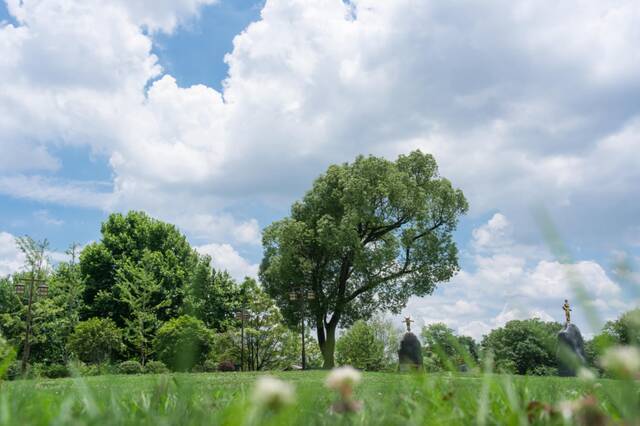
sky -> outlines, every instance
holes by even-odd
[[[227,269],[234,277],[255,276],[261,257],[261,229],[282,217],[330,164],[352,161],[358,154],[395,158],[416,149],[434,154],[442,174],[464,192],[471,206],[454,235],[460,251],[460,272],[428,297],[411,299],[402,315],[412,315],[419,325],[442,321],[459,333],[478,337],[512,319],[536,318],[563,321],[562,300],[574,300],[574,320],[588,337],[606,321],[637,305],[640,273],[640,4],[636,0],[488,1],[266,0],[5,0],[0,13],[0,276],[12,273],[23,265],[14,238],[24,234],[51,241],[52,257],[59,259],[72,242],[84,244],[100,239],[100,224],[110,213],[142,210],[159,219],[175,223],[201,253],[211,254],[215,268]],[[544,237],[550,222],[566,251],[561,258]],[[587,290],[587,301],[576,303],[575,282]]]

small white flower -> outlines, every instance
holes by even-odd
[[[325,381],[325,385],[330,389],[341,391],[345,389],[350,389],[360,382],[361,378],[361,373],[357,370],[350,366],[343,366],[332,370]]]
[[[569,421],[573,417],[574,411],[577,407],[577,405],[575,401],[568,401],[564,400],[557,404],[557,408],[560,413],[562,417],[565,421]]]
[[[291,404],[295,401],[294,387],[290,384],[278,379],[268,376],[263,376],[258,379],[253,390],[253,401],[258,405],[262,407],[267,407],[275,410]]]
[[[585,381],[591,381],[596,379],[596,376],[594,372],[590,369],[584,367],[580,367],[578,370],[577,375],[578,378]]]
[[[627,377],[636,377],[640,371],[640,351],[638,348],[631,346],[617,346],[608,349],[601,358],[600,361],[601,365],[607,370],[615,374]]]

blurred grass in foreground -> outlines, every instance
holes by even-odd
[[[623,386],[621,381],[605,379],[587,381],[573,378],[467,374],[430,374],[364,373],[362,382],[356,389],[355,397],[365,403],[362,411],[350,414],[330,414],[329,409],[336,396],[323,385],[328,372],[320,371],[302,372],[275,372],[271,375],[294,385],[296,398],[294,403],[276,412],[269,411],[257,412],[251,397],[252,388],[259,374],[245,373],[179,374],[136,376],[102,376],[76,379],[26,380],[2,383],[0,391],[0,424],[24,425],[67,424],[119,424],[166,425],[173,424],[246,425],[250,424],[303,425],[347,424],[351,425],[496,424],[566,424],[561,410],[563,401],[578,401],[589,394],[598,401],[598,409],[610,419],[619,420],[629,414],[619,402],[638,404],[639,385]]]

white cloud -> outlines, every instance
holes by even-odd
[[[15,237],[11,234],[0,230],[0,277],[6,276],[22,269],[25,259],[23,253],[18,248],[16,244]]]
[[[459,332],[479,339],[491,329],[502,326],[507,322],[514,319],[540,318],[545,321],[563,321],[562,302],[567,297],[574,305],[574,321],[587,333],[592,333],[605,320],[616,316],[634,305],[617,282],[613,281],[599,263],[592,260],[563,264],[543,257],[543,248],[516,244],[513,238],[514,230],[506,216],[497,212],[493,217],[472,231],[470,264],[448,283],[441,286],[433,296],[411,299],[405,311],[425,324],[442,321]],[[578,283],[586,297],[586,304],[580,304],[573,283]],[[586,311],[594,307],[601,322],[596,325]]]
[[[471,202],[472,216],[501,211],[474,233],[469,256],[472,268],[459,274],[440,296],[430,299],[450,305],[461,299],[478,305],[474,315],[491,325],[508,299],[514,310],[533,303],[540,314],[568,289],[562,277],[568,267],[553,261],[545,250],[529,240],[537,231],[530,219],[529,205],[545,203],[571,243],[587,243],[596,249],[624,242],[637,229],[638,205],[629,201],[640,197],[640,174],[636,159],[640,146],[640,45],[640,5],[635,0],[569,2],[542,1],[434,2],[355,0],[268,0],[258,20],[236,37],[226,61],[230,69],[222,93],[205,86],[180,87],[172,76],[164,75],[151,48],[155,31],[171,32],[210,1],[189,0],[153,2],[145,1],[11,0],[8,7],[19,23],[0,27],[0,168],[0,192],[14,197],[108,210],[143,209],[215,244],[210,247],[237,275],[256,268],[226,243],[257,244],[260,230],[255,218],[237,219],[234,208],[250,199],[258,205],[277,199],[282,210],[329,164],[349,160],[361,152],[389,156],[419,148],[435,154],[443,174],[464,190]],[[54,172],[62,166],[52,153],[60,145],[85,146],[109,158],[114,180],[106,192],[94,183],[78,183],[26,173]],[[595,297],[612,309],[622,297],[599,263],[589,258],[575,264]],[[463,326],[474,322],[471,314],[463,320],[432,314],[441,308],[426,303],[422,318],[442,317]]]
[[[48,210],[42,209],[43,210],[38,210],[33,213],[34,218],[47,225],[59,226],[64,224],[64,221],[56,218],[51,215]]]
[[[225,270],[231,274],[236,280],[241,280],[245,277],[256,277],[258,272],[258,264],[252,264],[244,258],[229,244],[207,244],[196,248],[199,253],[211,255],[213,267],[218,270]]]
[[[352,159],[358,152],[392,156],[416,147],[435,153],[443,172],[470,197],[473,215],[500,208],[524,231],[530,223],[526,206],[543,200],[576,240],[591,234],[595,224],[609,220],[598,203],[619,204],[621,219],[608,228],[609,238],[620,238],[634,222],[634,208],[620,201],[638,195],[640,177],[632,160],[640,142],[640,110],[633,101],[640,93],[640,47],[636,42],[640,9],[635,1],[622,0],[613,5],[595,1],[577,3],[496,1],[452,3],[360,0],[347,3],[340,0],[267,0],[260,18],[234,39],[232,52],[225,57],[230,69],[222,93],[202,85],[181,89],[172,76],[164,75],[151,49],[154,31],[172,32],[212,0],[145,1],[12,0],[8,8],[20,24],[0,27],[0,75],[6,87],[0,94],[0,132],[2,157],[16,160],[1,164],[2,171],[55,170],[61,165],[46,148],[51,145],[87,145],[109,157],[114,176],[111,200],[90,200],[106,209],[142,208],[174,218],[179,212],[167,212],[167,205],[189,206],[189,213],[219,217],[231,214],[227,208],[250,197],[261,203],[278,196],[288,204],[330,163]],[[65,197],[31,191],[30,198],[66,202]],[[256,240],[253,228],[237,240]],[[585,212],[576,221],[575,209]],[[0,191],[17,195],[5,186]],[[72,184],[63,189],[78,192]],[[69,196],[80,203],[83,196]]]

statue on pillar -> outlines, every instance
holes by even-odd
[[[407,332],[411,332],[411,323],[414,322],[410,317],[405,317],[404,323],[405,323],[407,330]]]
[[[565,313],[566,324],[569,324],[571,321],[571,309],[569,303],[567,299],[565,299],[562,308]]]
[[[400,342],[400,347],[398,351],[399,363],[399,367],[400,371],[421,370],[423,365],[422,352],[422,347],[416,335],[411,332],[411,323],[414,322],[408,315],[403,322],[405,325],[407,330]]]

